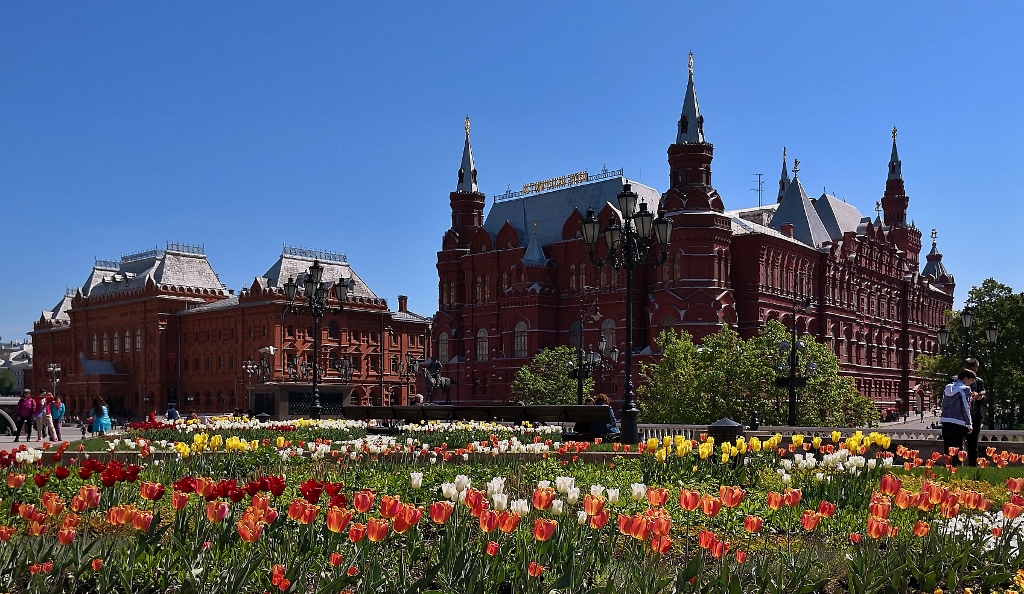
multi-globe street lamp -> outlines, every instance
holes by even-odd
[[[419,362],[412,353],[406,351],[404,365],[400,360],[397,364],[397,370],[401,381],[407,384],[407,394],[411,394],[415,379],[419,369]],[[411,404],[407,399],[407,404]]]
[[[51,363],[47,366],[47,370],[50,375],[51,385],[51,394],[56,395],[56,386],[60,380],[59,375],[62,370],[61,366],[56,363]]]
[[[780,374],[776,379],[776,386],[788,388],[788,425],[793,427],[797,425],[796,403],[796,389],[806,387],[807,379],[816,375],[817,371],[817,364],[810,361],[802,361],[801,356],[806,352],[806,344],[797,338],[797,315],[800,310],[809,314],[813,312],[813,300],[810,296],[803,293],[801,281],[805,276],[798,272],[794,279],[794,288],[791,311],[791,341],[781,341],[778,347],[779,355],[786,357],[786,362],[778,364],[777,368]],[[797,374],[802,362],[804,363],[802,373]]]
[[[614,216],[610,217],[603,231],[592,207],[588,208],[585,220],[581,224],[581,229],[588,251],[590,261],[599,268],[608,265],[617,272],[625,268],[626,285],[625,308],[625,369],[626,375],[623,397],[621,429],[621,438],[624,443],[635,444],[638,440],[637,416],[639,412],[634,401],[632,374],[632,333],[633,329],[632,272],[637,265],[662,265],[667,259],[667,247],[671,241],[672,221],[664,216],[664,209],[659,209],[657,219],[645,203],[638,203],[640,197],[631,190],[630,184],[624,184],[622,191],[617,197],[622,223]],[[597,258],[596,251],[598,236],[603,233],[607,252],[605,259]],[[662,247],[661,257],[653,257],[650,252],[652,247]],[[656,245],[652,246],[652,231]]]
[[[337,313],[343,308],[349,291],[354,285],[353,279],[340,278],[334,283],[323,282],[324,267],[315,259],[306,273],[303,283],[305,302],[300,305],[296,302],[298,285],[291,276],[284,285],[285,297],[289,310],[296,311],[304,306],[313,318],[313,349],[311,377],[312,381],[312,402],[310,408],[311,419],[319,419],[322,411],[319,395],[319,385],[321,378],[321,372],[319,364],[320,336],[320,320],[328,313]],[[332,287],[338,303],[337,307],[330,306],[328,299]]]

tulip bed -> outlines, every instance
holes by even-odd
[[[566,443],[535,429],[462,424],[412,428],[399,438],[365,437],[363,427],[304,422],[288,427],[265,428],[224,424],[138,427],[106,453],[93,455],[68,444],[0,453],[7,474],[0,490],[0,590],[26,592],[145,592],[488,593],[853,592],[1011,592],[1024,587],[1020,547],[1024,481],[1017,456],[992,450],[985,453],[991,468],[956,472],[957,452],[922,460],[912,449],[889,452],[887,438],[876,434],[834,435],[832,440],[775,437],[717,444],[709,438],[656,440],[585,461],[590,444]],[[981,479],[998,468],[1014,475],[995,486]]]

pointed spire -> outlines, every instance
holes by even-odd
[[[936,279],[939,279],[944,276],[948,277],[949,275],[942,262],[942,255],[937,248],[937,231],[933,228],[931,232],[932,246],[930,251],[926,256],[927,262],[921,274],[924,276],[930,276]]]
[[[891,156],[888,167],[889,167],[888,180],[902,179],[901,164],[898,155],[896,139],[897,137],[897,129],[895,125],[891,132],[893,141]]]
[[[477,172],[474,161],[470,139],[470,119],[466,115],[465,124],[465,141],[461,167],[458,176],[459,180],[457,188],[459,192],[475,193],[479,192],[477,181]]]
[[[703,118],[700,114],[694,87],[692,51],[689,55],[688,67],[689,71],[688,83],[684,99],[681,116],[678,125],[676,144],[691,143],[704,143]]]
[[[538,242],[536,232],[537,224],[534,220],[532,223],[532,232],[531,237],[523,256],[522,261],[525,266],[537,266],[541,267],[546,266],[548,260],[544,255],[543,250]]]
[[[779,191],[777,200],[780,204],[791,182],[787,168],[787,160],[786,147],[784,147],[783,152],[782,167],[779,185]]]

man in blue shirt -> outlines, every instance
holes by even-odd
[[[974,430],[971,415],[971,406],[972,396],[970,387],[976,377],[973,371],[965,369],[958,374],[956,380],[945,387],[942,402],[942,411],[940,419],[944,446],[945,450],[942,454],[948,454],[951,448],[957,450],[963,450],[965,438]],[[955,454],[950,463],[960,464]]]

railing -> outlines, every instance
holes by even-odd
[[[513,191],[509,188],[504,194],[497,194],[492,196],[493,202],[495,203],[515,199],[525,195],[533,195],[542,193],[552,189],[560,189],[563,187],[572,187],[579,186],[614,177],[622,176],[625,172],[622,168],[610,171],[603,167],[601,172],[592,175],[585,171],[581,173],[586,176],[584,180],[570,184],[568,178],[572,176],[562,176],[552,179],[559,180],[566,180],[558,185],[540,190],[530,191]],[[528,186],[534,186],[537,184],[527,184],[524,188]]]
[[[205,255],[204,246],[202,245],[196,245],[172,242],[168,241],[166,244],[166,250],[182,253],[198,255]]]
[[[287,246],[286,243],[283,247],[282,255],[287,255],[324,261],[334,263],[348,263],[347,254],[336,253],[332,252],[304,248],[293,246]]]
[[[833,431],[840,431],[845,437],[858,430],[866,434],[874,432],[886,435],[895,440],[925,440],[942,441],[941,429],[915,429],[888,427],[861,428],[829,427],[760,426],[756,431],[747,431],[754,434],[773,434],[778,433],[786,437],[797,434],[830,438]],[[679,434],[688,439],[697,439],[701,433],[707,433],[708,427],[704,425],[667,424],[638,424],[641,439],[672,437]],[[1016,430],[982,430],[979,436],[979,442],[1024,442],[1024,431]]]
[[[157,248],[123,255],[120,262],[125,263],[159,257],[162,251]]]
[[[116,261],[99,259],[95,259],[94,267],[97,268],[111,270],[118,270],[120,262]]]

